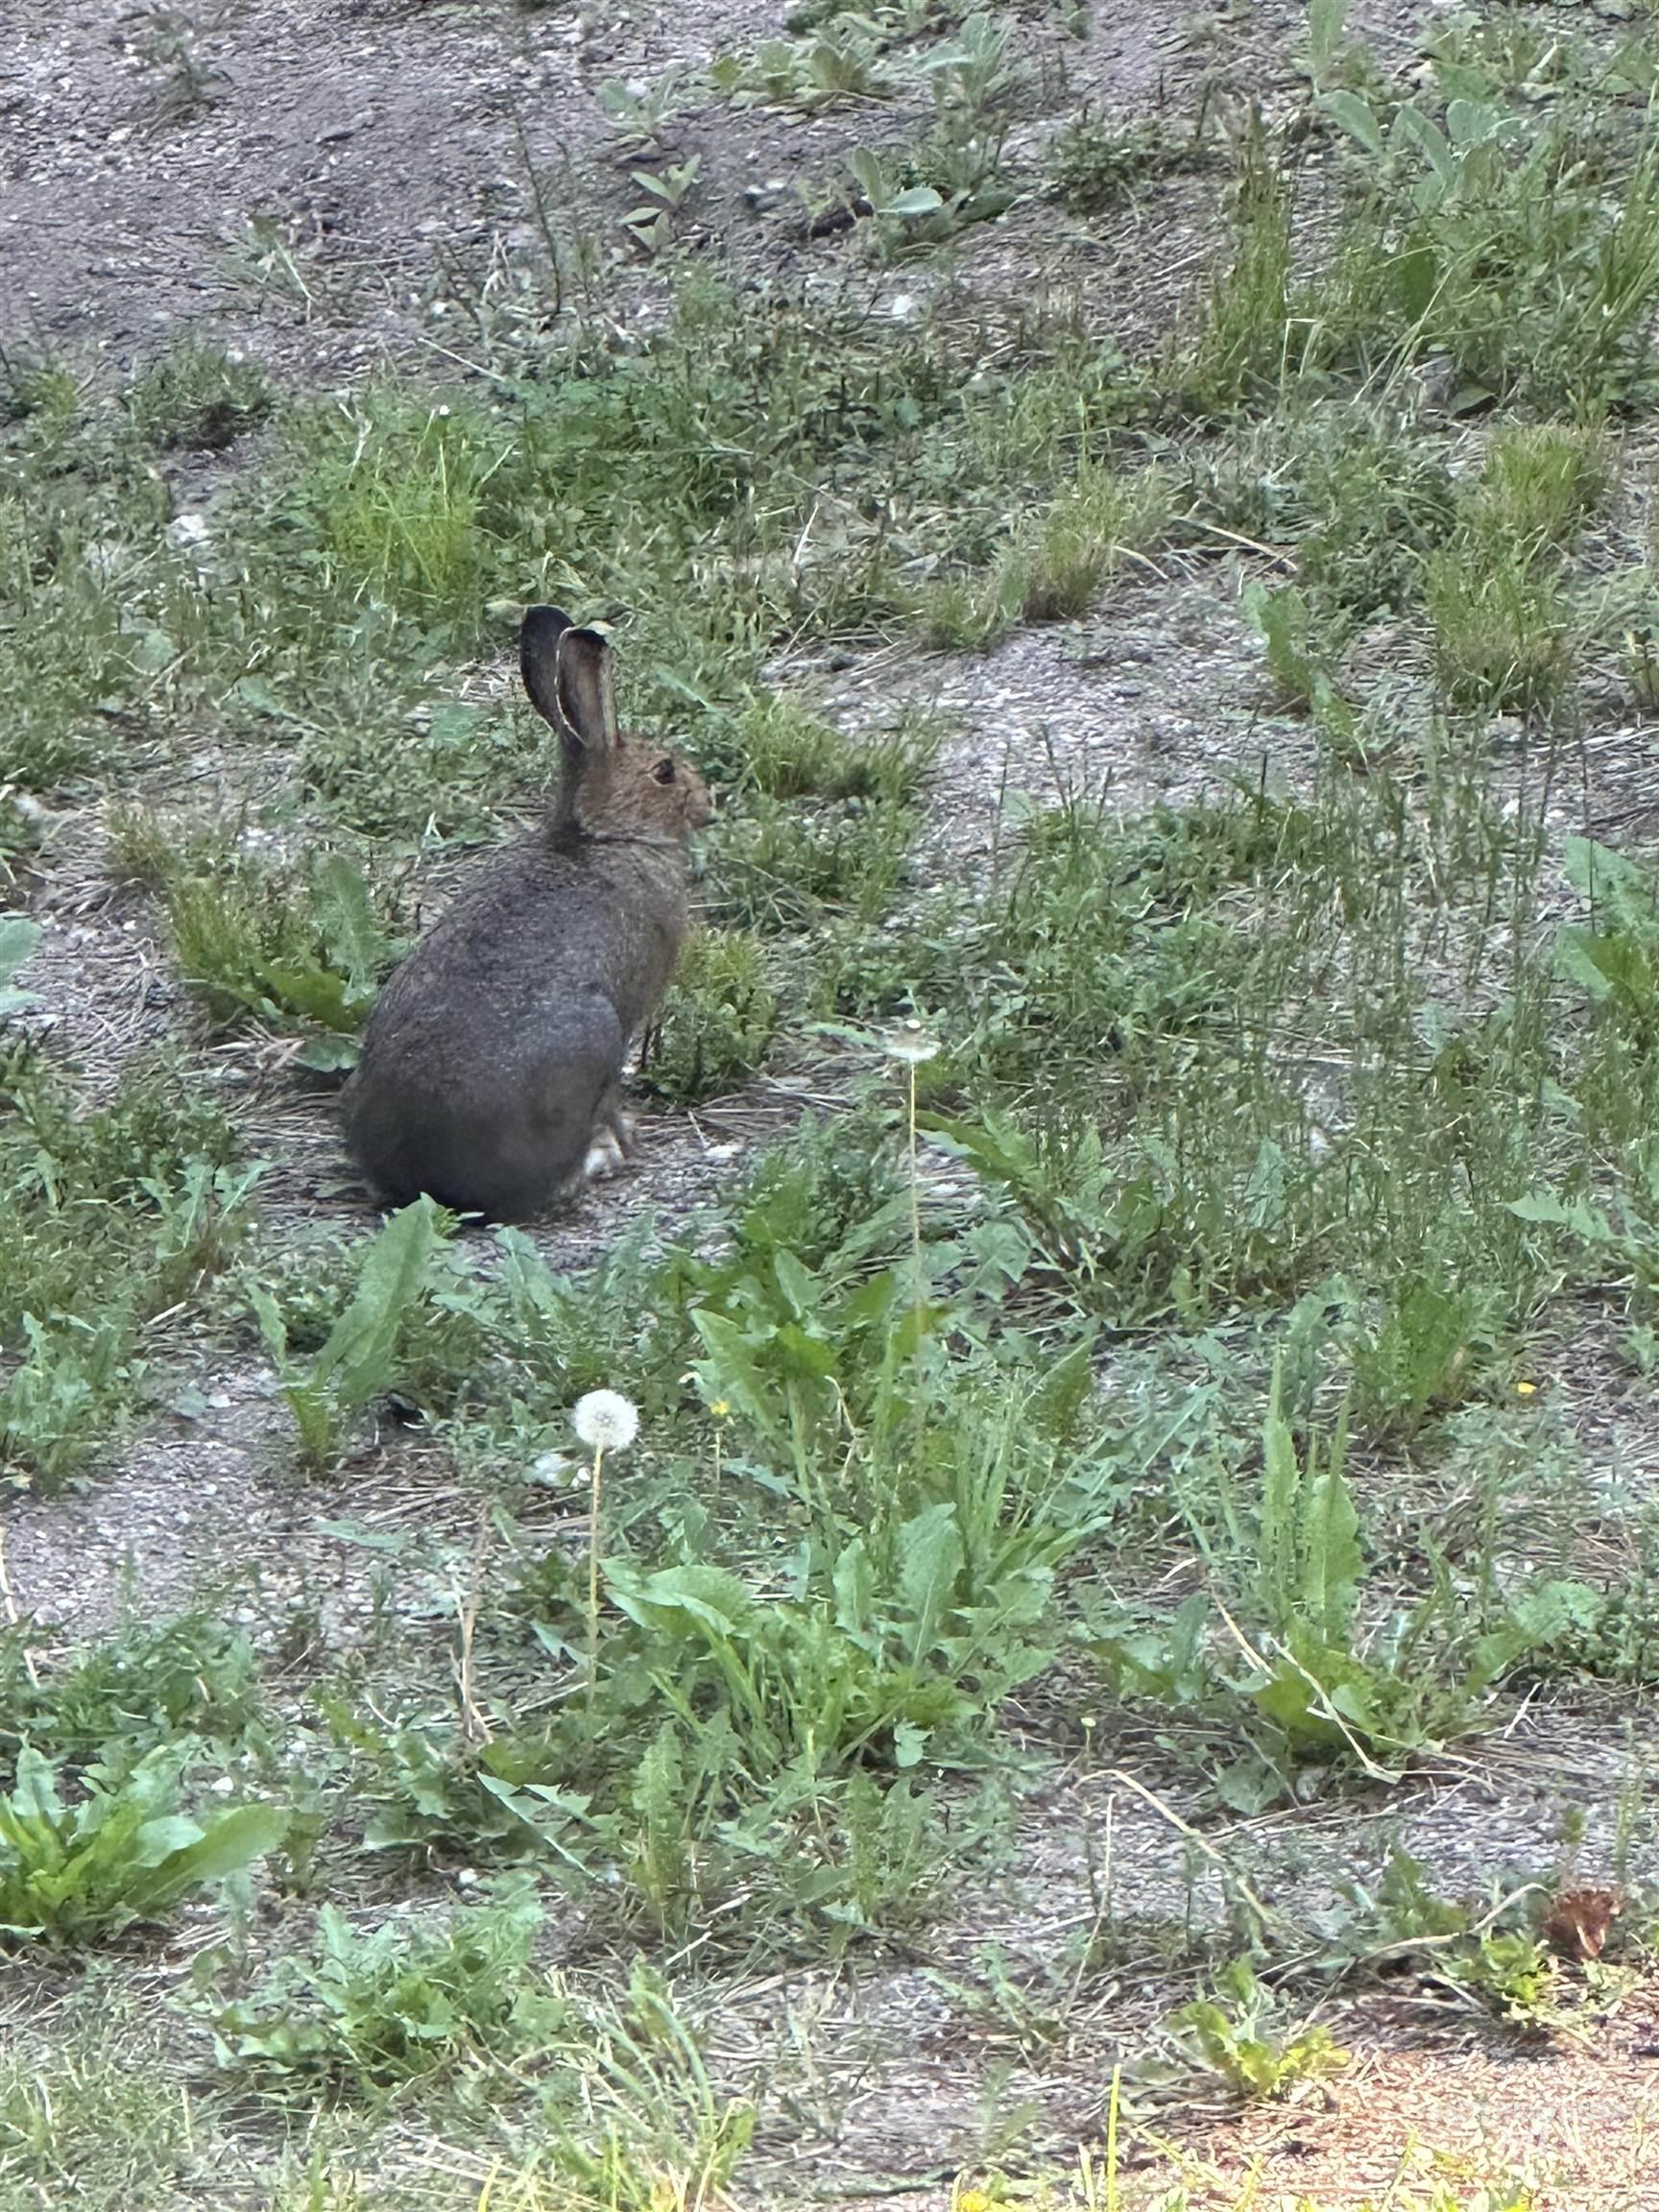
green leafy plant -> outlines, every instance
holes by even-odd
[[[1323,1451],[1317,1435],[1310,1438],[1305,1455],[1298,1455],[1294,1435],[1283,1413],[1283,1371],[1277,1361],[1262,1431],[1262,1479],[1258,1526],[1260,1600],[1262,1613],[1277,1631],[1292,1631],[1303,1626],[1329,1643],[1344,1642],[1351,1626],[1364,1560],[1358,1542],[1358,1516],[1346,1477],[1346,1424],[1341,1422]]]
[[[976,10],[965,15],[953,35],[926,52],[923,63],[943,126],[955,137],[983,132],[1020,88],[1025,72],[1010,52],[1015,29],[1009,18],[988,10]]]
[[[1634,859],[1589,838],[1569,835],[1562,843],[1563,869],[1575,892],[1592,910],[1591,924],[1564,926],[1557,939],[1556,959],[1562,974],[1585,992],[1592,1004],[1608,1012],[1644,1050],[1659,1045],[1659,878]]]
[[[942,194],[933,186],[924,183],[905,184],[897,180],[874,149],[859,147],[848,156],[848,168],[877,221],[900,228],[939,212],[946,204]]]
[[[1604,1264],[1609,1261],[1624,1271],[1645,1293],[1659,1281],[1659,1223],[1652,1212],[1659,1193],[1655,1187],[1655,1165],[1646,1161],[1639,1163],[1642,1176],[1635,1190],[1622,1195],[1622,1203],[1610,1210],[1584,1198],[1566,1199],[1547,1190],[1534,1191],[1508,1203],[1508,1211],[1520,1221],[1564,1231]]]
[[[158,1918],[193,1890],[237,1874],[279,1844],[288,1827],[288,1814],[271,1805],[248,1803],[195,1820],[182,1810],[182,1776],[197,1755],[193,1742],[159,1745],[116,1775],[87,1769],[79,1801],[65,1805],[54,1767],[40,1752],[27,1744],[17,1753],[12,1790],[0,1799],[0,1933],[12,1941],[42,1936],[64,1942],[83,1942],[137,1921]]]
[[[938,1505],[903,1524],[896,1535],[902,1561],[895,1587],[881,1589],[866,1550],[855,1537],[834,1564],[834,1603],[761,1607],[737,1579],[715,1569],[666,1569],[640,1579],[612,1568],[606,1578],[610,1600],[646,1631],[660,1667],[659,1688],[688,1723],[714,1688],[743,1741],[767,1769],[781,1770],[797,1760],[833,1771],[869,1753],[912,1767],[935,1739],[934,1757],[983,1706],[1040,1671],[1053,1651],[1034,1637],[1046,1579],[1007,1575],[989,1605],[974,1606],[965,1578],[966,1546],[953,1509]]]
[[[759,1070],[779,1022],[779,1000],[768,981],[764,952],[756,939],[741,931],[705,930],[689,940],[663,1002],[646,1072],[653,1087],[668,1097],[689,1103],[732,1089]]]
[[[9,1759],[27,1743],[50,1759],[81,1761],[112,1756],[117,1745],[122,1763],[182,1735],[210,1743],[219,1754],[244,1745],[258,1727],[262,1712],[258,1661],[247,1631],[205,1614],[190,1613],[153,1623],[134,1610],[110,1634],[87,1645],[44,1674],[28,1671],[25,1638],[0,1639],[1,1758]]]
[[[667,1564],[613,1533],[590,1578],[555,1551],[526,1573],[525,1596],[542,1649],[561,1665],[586,1668],[594,1581],[602,1597],[592,1694],[543,1729],[504,1729],[472,1762],[479,1786],[574,1873],[613,1855],[664,1926],[709,1908],[771,1834],[788,1832],[797,1858],[779,1911],[842,1926],[902,1912],[929,1888],[936,1815],[922,1771],[981,1756],[988,1712],[1053,1657],[1052,1599],[1058,1567],[1113,1514],[1119,1492],[1117,1452],[1079,1426],[1090,1369],[1085,1347],[1044,1373],[973,1348],[1007,1282],[991,1268],[956,1308],[959,1352],[937,1347],[915,1265],[869,1271],[871,1252],[903,1241],[908,1206],[901,1196],[812,1269],[770,1238],[799,1218],[777,1182],[743,1216],[736,1251],[695,1269],[678,1286],[704,1350],[689,1370],[727,1436],[733,1479],[777,1502],[802,1530],[799,1563],[781,1589],[723,1562],[704,1513],[688,1518]]]
[[[59,427],[74,419],[83,400],[82,382],[69,363],[48,349],[34,344],[10,344],[0,354],[0,424],[25,424],[33,420]]]
[[[507,1888],[490,1902],[456,1908],[441,1927],[387,1922],[359,1935],[336,1908],[325,1904],[318,1913],[316,1956],[311,1960],[291,1955],[277,1961],[260,1990],[214,2014],[215,2042],[222,2065],[259,2076],[308,2075],[329,2078],[359,2093],[377,2094],[486,2056],[502,2057],[545,2034],[563,2008],[529,1967],[542,1913],[533,1895],[521,1886]]]
[[[1410,1431],[1432,1410],[1456,1403],[1466,1390],[1491,1326],[1487,1303],[1476,1291],[1452,1289],[1411,1274],[1397,1284],[1376,1331],[1362,1333],[1353,1352],[1357,1402],[1361,1414],[1379,1428],[1397,1426]]]
[[[1261,1498],[1253,1516],[1226,1507],[1244,1625],[1229,1612],[1219,1634],[1201,1593],[1185,1602],[1172,1621],[1155,1629],[1112,1620],[1093,1646],[1111,1682],[1122,1692],[1249,1719],[1250,1747],[1215,1776],[1225,1801],[1248,1808],[1276,1799],[1300,1761],[1351,1761],[1378,1779],[1389,1779],[1392,1764],[1473,1726],[1492,1682],[1561,1635],[1561,1618],[1538,1591],[1519,1592],[1487,1623],[1474,1606],[1460,1614],[1445,1579],[1426,1598],[1362,1628],[1359,1610],[1366,1580],[1358,1513],[1345,1474],[1346,1418],[1327,1443],[1311,1434],[1302,1454],[1283,1411],[1281,1370],[1277,1364],[1262,1431]]]
[[[596,88],[595,99],[609,122],[627,142],[640,146],[659,145],[694,88],[680,71],[669,68],[642,84],[613,79],[603,81]]]
[[[1138,187],[1183,169],[1202,166],[1208,156],[1196,135],[1181,139],[1163,122],[1147,118],[1119,123],[1084,112],[1069,121],[1050,144],[1047,168],[1052,193],[1081,213],[1099,214],[1133,199]]]
[[[1347,50],[1346,38],[1348,0],[1310,0],[1309,12],[1308,72],[1316,92],[1324,92],[1339,71]]]
[[[1282,2008],[1259,1981],[1247,1958],[1232,1960],[1216,1977],[1214,1995],[1189,2003],[1171,2016],[1168,2026],[1179,2047],[1189,2058],[1216,2074],[1239,2096],[1267,2099],[1282,2096],[1301,2082],[1329,2078],[1346,2068],[1351,2055],[1336,2045],[1329,2028],[1318,2022],[1282,2023]]]
[[[1353,233],[1336,281],[1350,324],[1411,358],[1442,350],[1460,376],[1453,399],[1463,406],[1520,392],[1539,403],[1603,405],[1641,379],[1647,357],[1647,317],[1659,278],[1659,194],[1651,145],[1641,138],[1622,176],[1617,221],[1580,141],[1581,115],[1567,102],[1538,131],[1483,64],[1443,49],[1436,62],[1446,96],[1441,109],[1429,98],[1390,102],[1352,88],[1333,87],[1320,94],[1321,108],[1352,139],[1376,184],[1375,219]]]
[[[1563,2003],[1561,1968],[1540,1939],[1536,1925],[1544,1917],[1550,1892],[1537,1884],[1494,1882],[1485,1903],[1453,1901],[1436,1890],[1428,1865],[1395,1845],[1373,1886],[1346,1877],[1340,1886],[1345,1903],[1328,1917],[1324,1933],[1334,1951],[1363,1967],[1413,1971],[1425,1984],[1472,1998],[1502,2019],[1523,2027],[1546,2030],[1562,2026],[1572,2016]]]
[[[78,1476],[118,1435],[141,1405],[148,1363],[137,1330],[144,1319],[197,1295],[233,1257],[249,1228],[255,1171],[232,1169],[233,1132],[210,1102],[182,1089],[168,1064],[134,1059],[116,1089],[94,1103],[50,1059],[25,1056],[0,1075],[0,1183],[9,1233],[0,1242],[0,1338],[12,1357],[0,1374],[0,1458],[13,1478],[47,1489]]]
[[[202,53],[200,42],[203,32],[219,24],[200,22],[187,11],[160,4],[140,8],[129,21],[132,27],[128,35],[135,54],[154,83],[149,111],[153,128],[170,128],[181,125],[222,97],[228,85],[227,74]]]
[[[443,1214],[425,1197],[396,1213],[362,1253],[353,1293],[309,1365],[301,1371],[290,1358],[288,1331],[281,1310],[266,1286],[254,1285],[251,1293],[263,1336],[281,1376],[283,1394],[295,1418],[301,1457],[311,1468],[325,1468],[337,1457],[349,1424],[394,1384],[397,1345],[412,1310],[421,1297],[429,1263],[444,1240]]]
[[[878,28],[863,15],[847,14],[830,20],[802,37],[764,40],[748,61],[733,54],[716,57],[709,71],[709,84],[719,95],[743,104],[761,102],[813,110],[850,100],[873,100],[890,97],[896,87],[890,75],[882,68]]]
[[[660,252],[673,241],[675,216],[680,213],[697,186],[702,157],[694,154],[683,162],[667,162],[660,170],[634,169],[630,179],[646,197],[622,218],[623,227],[637,245],[649,252]]]
[[[179,866],[166,878],[165,898],[176,961],[219,1025],[229,1027],[252,1019],[279,1030],[297,1030],[305,1040],[301,1064],[325,1071],[349,1068],[356,1059],[356,1038],[374,1000],[379,979],[393,955],[393,947],[377,917],[366,878],[343,853],[319,855],[301,875],[287,878],[239,859],[201,874]]]
[[[275,397],[264,373],[256,364],[216,346],[185,341],[142,371],[128,387],[124,401],[136,430],[146,443],[160,450],[223,450],[269,417]]]
[[[93,1447],[114,1427],[142,1383],[147,1365],[133,1351],[130,1328],[108,1316],[93,1322],[69,1313],[46,1322],[26,1311],[19,1322],[25,1352],[10,1368],[0,1391],[0,1467],[28,1486],[50,1490],[81,1470]]]
[[[1268,671],[1282,704],[1307,712],[1333,687],[1318,649],[1316,621],[1305,594],[1292,585],[1272,589],[1252,581],[1239,596],[1242,613],[1262,640]]]

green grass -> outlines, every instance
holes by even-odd
[[[736,1088],[762,1068],[781,1017],[778,997],[768,980],[764,953],[755,938],[743,932],[719,930],[698,933],[685,949],[663,1003],[657,1040],[649,1057],[648,1081],[663,1097],[688,1104]]]
[[[1128,477],[1085,461],[1072,486],[1030,520],[1015,523],[988,571],[931,580],[918,598],[917,611],[926,641],[937,646],[986,646],[1014,624],[1070,621],[1090,612],[1105,587],[1132,561],[1175,532],[1172,488],[1159,471],[1149,469]]]
[[[101,1977],[96,1977],[64,2015],[38,2022],[31,2033],[13,2038],[0,2059],[0,2188],[16,2206],[65,2190],[108,2212],[130,2205],[150,2212],[177,2203],[180,2191],[205,2178],[197,2134],[207,2117],[200,2101],[175,2080],[155,2032],[154,2014]]]
[[[1086,215],[1101,215],[1136,201],[1160,180],[1181,170],[1204,168],[1212,157],[1195,132],[1189,136],[1152,119],[1126,124],[1111,122],[1084,111],[1064,125],[1048,148],[1047,167],[1051,192],[1070,207]]]
[[[265,421],[273,409],[275,395],[263,372],[244,357],[216,346],[186,341],[143,370],[127,388],[126,406],[135,430],[147,444],[160,450],[221,450]]]
[[[53,1485],[81,1471],[127,1425],[145,1400],[144,1322],[204,1294],[231,1263],[251,1225],[251,1175],[235,1166],[235,1135],[217,1109],[186,1092],[174,1069],[134,1064],[111,1101],[88,1108],[64,1077],[23,1053],[3,1075],[0,1170],[11,1229],[0,1264],[0,1329],[14,1356],[0,1387],[0,1466],[12,1480]]]
[[[1522,715],[1551,714],[1562,706],[1575,672],[1575,614],[1554,578],[1538,568],[1512,542],[1488,540],[1451,547],[1433,557],[1425,573],[1424,589],[1437,672],[1451,702],[1459,709],[1513,711]]]
[[[144,809],[127,809],[111,820],[111,870],[119,878],[157,894],[179,974],[217,1032],[255,1026],[297,1035],[304,1041],[301,1064],[325,1070],[349,1066],[356,1056],[355,1039],[399,948],[375,906],[385,903],[346,851],[311,853],[299,864],[262,858],[257,832],[180,835]]]

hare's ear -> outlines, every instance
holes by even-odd
[[[525,609],[520,632],[520,669],[525,690],[536,709],[557,729],[563,721],[558,703],[557,675],[558,649],[561,638],[571,629],[570,618],[561,611],[548,605],[535,605]]]
[[[589,753],[613,749],[619,743],[613,695],[613,654],[606,640],[592,630],[569,628],[559,638],[556,659],[556,692],[560,721]]]

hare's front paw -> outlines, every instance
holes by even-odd
[[[631,1139],[627,1126],[619,1115],[609,1118],[591,1140],[584,1162],[583,1178],[588,1181],[604,1179],[620,1171],[630,1156]]]

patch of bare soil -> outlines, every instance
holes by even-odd
[[[1622,1839],[1614,1808],[1634,1803],[1649,1744],[1591,1713],[1563,1706],[1536,1711],[1517,1740],[1481,1743],[1367,1802],[1353,1795],[1188,1827],[1180,1809],[1188,1792],[1166,1749],[1138,1730],[1094,1747],[1094,1762],[1059,1767],[1023,1802],[1009,1862],[921,1939],[911,1960],[871,1956],[758,1989],[726,1991],[712,2056],[724,2080],[767,2083],[769,2118],[757,2141],[774,2204],[792,2202],[785,2175],[826,2193],[893,2194],[933,2208],[949,2201],[925,2190],[931,2176],[1067,2159],[1075,2144],[1103,2142],[1114,2067],[1122,2064],[1130,2169],[1172,2178],[1166,2145],[1202,2186],[1194,2203],[1223,2202],[1260,2154],[1274,2188],[1306,2190],[1316,2206],[1354,2204],[1414,2158],[1413,2129],[1430,2149],[1550,2172],[1545,2154],[1568,2163],[1576,2138],[1566,2102],[1532,2103],[1537,2084],[1609,2079],[1628,2091],[1654,2038],[1652,1992],[1626,1981],[1610,2012],[1549,2034],[1504,2028],[1468,1999],[1346,1993],[1338,1981],[1315,2013],[1353,2060],[1335,2083],[1302,2087],[1289,2103],[1242,2116],[1219,2081],[1205,2089],[1180,2068],[1160,2087],[1156,2069],[1175,2056],[1164,2023],[1190,1990],[1190,1971],[1173,1963],[1188,1937],[1214,1943],[1218,1960],[1241,1946],[1240,1898],[1312,1958],[1355,1911],[1354,1890],[1374,1888],[1391,1851],[1408,1850],[1438,1896],[1489,1909],[1495,1874],[1508,1894],[1528,1885],[1620,1887],[1659,1874],[1659,1832],[1645,1809]],[[1624,2133],[1611,2132],[1633,2176],[1654,2153],[1641,2131],[1639,2099]],[[1586,1836],[1569,1850],[1562,1840],[1562,1803],[1594,1808]]]
[[[1294,788],[1309,782],[1317,757],[1309,724],[1271,711],[1261,660],[1223,579],[1179,575],[1126,579],[1111,588],[1096,614],[1085,621],[1015,631],[983,655],[878,654],[825,684],[824,709],[852,729],[878,726],[902,704],[939,711],[948,729],[929,793],[928,823],[937,864],[956,871],[996,849],[1008,802],[1019,794],[1046,806],[1063,799],[1100,801],[1128,817],[1159,804],[1183,806],[1238,781]]]
[[[1489,2188],[1500,2204],[1520,2182],[1537,2212],[1643,2212],[1659,2199],[1659,2009],[1651,1989],[1636,1989],[1582,2032],[1512,2040],[1495,2049],[1490,2031],[1455,2017],[1427,2022],[1382,1997],[1345,2009],[1332,2019],[1337,2039],[1356,2054],[1342,2078],[1284,2110],[1260,2110],[1236,2126],[1223,2150],[1213,2135],[1192,2144],[1196,2155],[1185,2176],[1192,2210],[1236,2206],[1246,2188],[1270,2203],[1282,2194],[1332,2212],[1388,2201],[1387,2191]]]
[[[545,172],[557,212],[597,228],[626,180],[588,157],[607,130],[592,90],[602,79],[707,58],[716,38],[748,38],[780,26],[782,6],[618,9],[597,22],[589,11],[519,11],[482,4],[410,8],[365,0],[268,0],[169,12],[187,28],[181,49],[158,53],[146,11],[115,12],[92,0],[15,0],[0,32],[0,234],[12,335],[82,341],[128,360],[205,316],[290,368],[325,379],[362,368],[390,345],[431,335],[426,298],[446,256],[477,266],[529,239],[536,215],[532,175]],[[256,268],[279,244],[276,289],[284,270],[299,315],[266,311]]]

